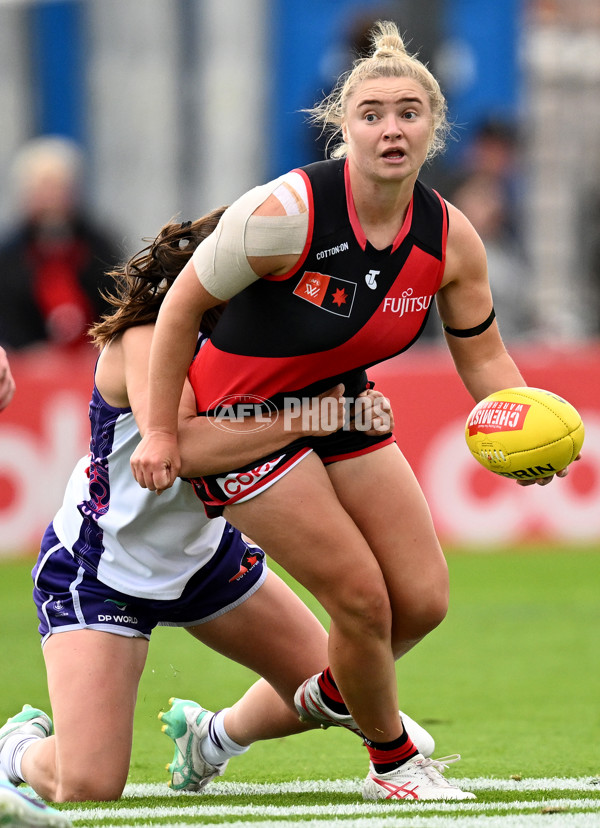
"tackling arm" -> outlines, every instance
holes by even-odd
[[[340,384],[306,404],[319,406],[322,398],[327,397],[337,400],[335,412],[328,406],[327,428],[322,428],[318,417],[313,417],[310,410],[305,417],[302,410],[287,416],[282,411],[272,417],[269,424],[262,416],[259,430],[255,418],[248,417],[238,422],[228,421],[226,429],[210,421],[209,417],[197,416],[194,394],[190,384],[186,379],[178,410],[178,435],[182,458],[180,474],[185,477],[194,477],[226,471],[250,463],[256,458],[281,449],[303,435],[323,436],[343,425],[345,410],[344,387]],[[144,325],[131,328],[104,349],[99,360],[96,372],[96,383],[104,399],[115,407],[131,407],[140,433],[144,435],[147,430],[147,414],[148,406],[147,383],[148,364],[154,325]]]

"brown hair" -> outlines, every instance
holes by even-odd
[[[170,222],[164,225],[154,240],[125,263],[108,273],[114,279],[114,290],[104,295],[114,310],[104,315],[100,321],[91,326],[89,334],[93,342],[98,348],[102,348],[114,337],[131,327],[155,322],[164,297],[176,278],[199,244],[214,231],[226,207],[220,207],[193,222],[174,223]],[[217,306],[204,314],[202,321],[202,332],[209,334],[216,323],[224,306]]]
[[[335,143],[330,157],[338,158],[347,155],[348,146],[343,140],[334,143],[341,135],[348,100],[362,81],[383,77],[407,77],[419,82],[427,94],[432,115],[432,133],[427,155],[428,160],[443,151],[450,129],[447,117],[447,104],[438,82],[428,68],[415,56],[408,53],[395,23],[388,21],[377,21],[370,30],[371,54],[356,59],[351,70],[339,77],[333,91],[324,99],[306,111],[310,122],[321,127],[323,132],[329,135],[327,145]]]

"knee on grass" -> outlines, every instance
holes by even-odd
[[[87,777],[72,777],[58,782],[56,789],[55,796],[51,799],[55,802],[112,801],[118,800],[123,792],[126,780],[106,778],[92,778],[88,775]]]

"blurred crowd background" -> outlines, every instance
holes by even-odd
[[[583,460],[560,486],[521,488],[483,472],[463,445],[464,419],[472,403],[454,372],[434,309],[422,340],[407,354],[371,370],[370,375],[393,401],[401,445],[424,487],[440,537],[457,545],[600,540],[600,386],[595,382],[600,362],[600,0],[0,0],[0,345],[7,350],[18,391],[0,417],[0,557],[37,550],[43,530],[61,502],[63,485],[77,459],[89,449],[88,408],[95,352],[86,339],[87,326],[103,312],[107,269],[139,250],[169,219],[187,220],[233,200],[254,185],[324,156],[325,143],[301,111],[321,98],[366,46],[366,34],[375,19],[392,19],[438,77],[448,100],[452,134],[446,153],[422,170],[422,178],[467,214],[486,243],[491,283],[501,330],[529,383],[561,393],[580,409],[587,429]]]
[[[10,351],[47,340],[71,346],[81,341],[86,324],[104,308],[99,296],[105,268],[136,251],[173,215],[186,219],[232,200],[248,188],[293,167],[322,157],[325,149],[317,131],[307,125],[302,109],[315,103],[365,46],[365,33],[376,18],[395,19],[410,45],[433,68],[447,97],[454,132],[446,153],[423,171],[423,178],[466,213],[486,242],[492,286],[503,336],[508,340],[577,343],[600,335],[600,2],[594,0],[192,0],[0,0],[0,287],[0,343]],[[431,325],[427,335],[439,337],[439,325]]]

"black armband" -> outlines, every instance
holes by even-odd
[[[491,312],[487,319],[479,325],[468,329],[455,329],[443,324],[443,328],[445,332],[456,337],[465,338],[476,336],[482,333],[489,328],[495,318],[495,311],[493,307]]]

